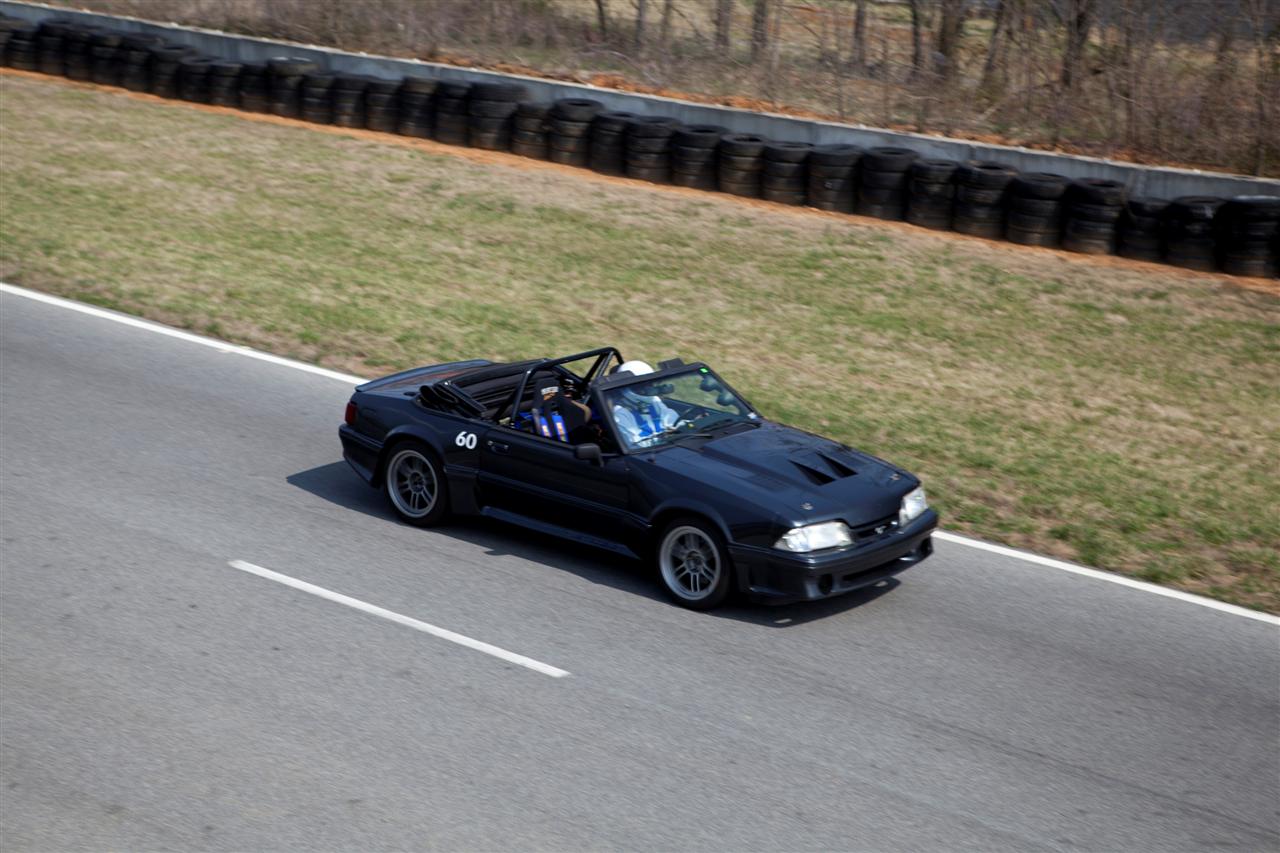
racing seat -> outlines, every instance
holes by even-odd
[[[545,437],[573,444],[595,440],[598,431],[591,425],[591,413],[587,407],[568,396],[562,387],[557,387],[556,392],[546,400],[536,399],[530,411],[534,432]]]

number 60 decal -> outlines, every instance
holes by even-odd
[[[455,445],[470,450],[476,449],[477,441],[477,434],[462,430],[455,438]]]

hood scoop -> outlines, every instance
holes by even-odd
[[[833,456],[826,453],[814,452],[798,458],[793,457],[789,461],[797,469],[814,485],[825,485],[836,480],[856,475],[857,471],[844,462]]]

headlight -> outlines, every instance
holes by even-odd
[[[852,544],[852,538],[849,529],[843,522],[832,521],[792,529],[775,543],[775,548],[794,552],[807,552],[844,546]]]
[[[904,526],[922,514],[928,507],[927,497],[923,487],[918,487],[903,497],[899,514],[899,526]]]

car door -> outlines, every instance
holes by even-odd
[[[634,521],[629,510],[629,490],[626,458],[616,454],[605,455],[602,465],[575,457],[573,445],[502,427],[494,427],[486,433],[481,443],[480,464],[481,498],[484,504],[536,520],[615,542],[625,541]]]

